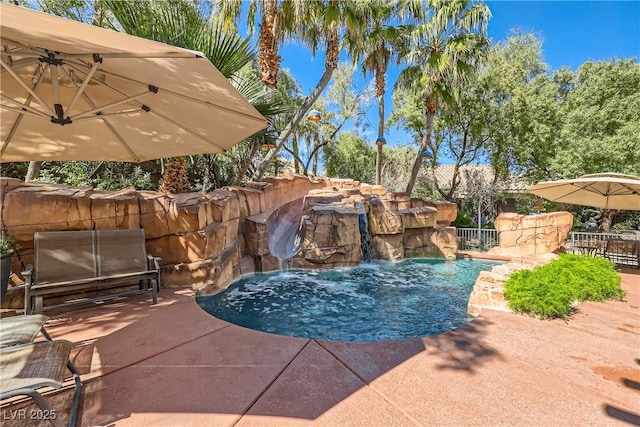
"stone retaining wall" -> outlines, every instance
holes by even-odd
[[[163,286],[190,286],[204,293],[218,292],[242,274],[278,269],[278,260],[269,253],[266,218],[275,208],[307,195],[305,206],[307,238],[300,253],[289,262],[293,267],[331,267],[357,265],[362,258],[358,217],[360,209],[367,213],[377,257],[385,259],[398,259],[407,256],[454,257],[457,247],[454,228],[448,226],[456,218],[456,205],[452,203],[427,201],[410,197],[405,193],[389,193],[384,187],[366,184],[351,180],[326,178],[312,179],[302,176],[289,174],[284,176],[265,178],[265,182],[250,182],[244,187],[227,187],[207,193],[166,194],[129,188],[118,192],[105,192],[86,187],[72,187],[54,184],[24,183],[16,179],[0,178],[1,212],[3,227],[20,245],[19,256],[13,259],[13,283],[19,283],[22,270],[33,261],[33,234],[37,231],[55,231],[97,229],[121,229],[144,228],[148,252],[162,258],[161,271]]]
[[[493,248],[488,252],[495,255],[522,256],[544,253],[556,252],[563,248],[569,233],[573,225],[573,215],[568,212],[555,212],[542,214],[525,216],[512,213],[504,213],[499,215],[495,222],[495,227],[498,232],[499,247]]]

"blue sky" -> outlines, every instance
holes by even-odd
[[[518,28],[526,32],[534,32],[543,42],[543,58],[553,71],[565,66],[573,70],[589,60],[608,60],[612,58],[640,58],[640,1],[486,1],[493,15],[488,26],[488,34],[494,42],[505,39],[513,29]],[[309,93],[318,81],[323,71],[324,58],[320,51],[314,60],[305,48],[295,43],[281,47],[282,67],[288,68],[301,85],[305,94]],[[388,128],[386,137],[389,144],[398,145],[410,142],[411,138],[400,131]],[[377,109],[374,105],[369,114],[373,128],[366,134],[372,145],[377,131]],[[390,70],[388,80],[389,94],[399,69]],[[388,116],[392,105],[390,97],[386,107]]]

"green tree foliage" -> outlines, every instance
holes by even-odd
[[[383,149],[381,179],[382,177],[382,185],[390,191],[399,192],[403,192],[411,172],[411,165],[415,155],[414,149],[410,145],[405,145],[398,147],[393,147],[386,145]],[[415,191],[418,195],[420,185],[418,184]]]
[[[447,104],[455,95],[451,93],[457,84],[465,82],[469,76],[474,75],[475,67],[483,56],[488,46],[488,41],[485,36],[487,22],[490,16],[489,10],[485,3],[465,0],[452,0],[448,1],[434,0],[428,2],[428,15],[426,20],[412,27],[407,37],[405,46],[401,53],[401,57],[409,66],[400,72],[397,85],[414,91],[422,97],[423,113],[425,117],[425,128],[422,134],[422,140],[414,160],[411,174],[405,192],[412,193],[422,162],[421,154],[429,144],[433,127],[433,121],[440,107]]]
[[[515,32],[503,43],[496,44],[492,49],[478,81],[479,85],[483,122],[491,137],[489,154],[493,164],[500,174],[523,173],[534,179],[574,178],[583,174],[610,171],[637,174],[640,170],[640,66],[635,59],[586,62],[576,72],[563,68],[550,75],[542,57],[542,42],[534,35]]]
[[[349,178],[363,182],[374,182],[376,155],[375,150],[367,144],[365,140],[356,134],[349,132],[344,132],[339,134],[337,143],[329,144],[324,147],[325,165],[325,169],[328,176],[332,177]]]
[[[558,150],[551,163],[552,173],[557,176],[571,178],[587,173],[593,173],[609,171],[624,173],[640,174],[640,66],[635,59],[591,62],[584,63],[568,82],[570,88],[560,106],[562,117],[562,126],[558,139]],[[554,78],[563,75],[567,71],[560,71]]]
[[[542,41],[533,34],[520,32],[516,30],[503,42],[499,42],[490,50],[485,66],[478,79],[478,87],[479,97],[482,101],[478,113],[487,132],[491,137],[489,150],[491,162],[501,176],[506,176],[509,172],[518,173],[527,173],[536,177],[545,174],[549,157],[554,151],[559,122],[557,118],[557,106],[555,88],[546,76],[547,67],[542,58]]]
[[[74,186],[90,186],[99,190],[112,191],[129,187],[133,187],[139,190],[156,190],[157,179],[152,179],[153,173],[147,169],[156,167],[155,162],[146,162],[140,165],[125,163],[109,162],[71,161],[69,162],[43,162],[40,175],[35,181],[62,183]]]

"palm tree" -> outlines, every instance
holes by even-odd
[[[485,3],[466,0],[428,0],[428,16],[425,22],[413,26],[406,39],[406,45],[401,55],[410,65],[400,73],[397,86],[409,88],[418,93],[423,101],[423,113],[426,123],[420,147],[415,158],[410,177],[406,189],[407,194],[412,192],[422,162],[421,155],[429,144],[433,128],[433,120],[442,102],[447,103],[453,96],[451,88],[468,77],[483,55],[488,44],[485,34],[490,12]]]
[[[205,8],[199,8],[199,4],[185,0],[155,0],[144,2],[125,2],[114,0],[106,0],[106,4],[115,19],[111,24],[113,28],[135,35],[202,52],[216,67],[249,101],[255,108],[269,120],[271,116],[279,114],[286,110],[278,100],[268,93],[264,92],[253,74],[245,68],[254,62],[255,54],[248,39],[242,39],[234,32],[225,31],[222,21]],[[268,131],[262,131],[234,147],[230,155],[234,156],[234,175],[227,180],[214,177],[218,184],[231,182],[236,183],[242,180],[258,148],[265,138],[273,138]],[[212,165],[215,173],[216,166],[213,159],[222,155],[204,155],[209,159],[204,163]]]
[[[360,36],[367,4],[358,0],[290,0],[284,3],[288,4],[287,14],[292,13],[291,19],[292,27],[301,41],[309,47],[314,55],[322,42],[325,47],[325,69],[318,83],[294,115],[292,119],[282,131],[278,137],[276,146],[263,161],[254,177],[256,179],[261,179],[269,166],[311,106],[320,95],[331,79],[332,75],[338,64],[341,38],[353,39]]]
[[[280,44],[285,40],[291,27],[291,19],[293,15],[290,11],[290,1],[281,1],[279,5],[278,0],[251,0],[247,9],[247,25],[250,32],[255,31],[255,17],[259,10],[261,14],[258,43],[259,47],[258,62],[262,83],[267,87],[274,90],[277,86],[280,68],[281,58],[278,53]],[[235,27],[235,22],[242,14],[244,0],[215,0],[215,4],[227,26]]]
[[[348,45],[350,53],[355,64],[359,64],[360,56],[364,57],[361,65],[364,77],[369,73],[374,74],[377,100],[378,100],[378,130],[376,164],[376,184],[381,185],[382,150],[384,138],[384,126],[385,106],[384,97],[386,90],[386,73],[392,55],[392,51],[389,45],[396,41],[398,34],[397,28],[389,24],[398,18],[399,6],[398,1],[373,0],[367,3],[366,18],[366,29],[361,38],[352,39]]]

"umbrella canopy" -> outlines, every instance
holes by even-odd
[[[540,182],[531,187],[530,192],[551,201],[569,204],[574,204],[607,209],[628,210],[640,210],[640,177],[632,175],[613,173],[601,173],[597,174],[584,175],[577,179]]]
[[[240,141],[269,126],[266,119],[240,94],[203,54],[7,4],[0,4],[0,33],[2,48],[0,55],[1,129],[0,162],[40,160],[105,160],[135,162],[173,156],[223,152]]]

